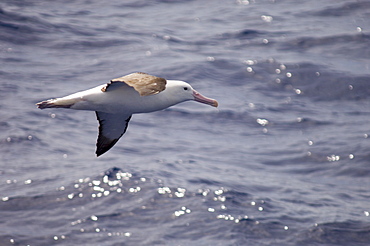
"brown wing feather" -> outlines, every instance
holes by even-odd
[[[122,82],[132,87],[142,96],[146,96],[156,94],[164,90],[166,86],[166,80],[163,78],[158,77],[144,73],[140,72],[136,72],[138,73],[133,73],[122,77],[111,80],[111,83],[118,82]],[[109,85],[108,83],[107,87],[104,87],[104,91],[108,90]]]

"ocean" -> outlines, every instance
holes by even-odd
[[[297,246],[312,245],[370,245],[370,2],[366,0],[330,0],[324,1],[258,0],[172,1],[168,0],[104,1],[88,0],[66,1],[19,1],[3,0],[0,6],[0,245],[98,245],[107,246],[130,245],[267,245]],[[115,78],[139,71],[170,79],[186,80],[201,94],[219,100],[218,109],[193,102],[179,104],[163,111],[133,116],[126,133],[112,149],[98,158],[94,155],[98,124],[94,112],[63,109],[37,109],[35,102],[70,94],[106,83]]]

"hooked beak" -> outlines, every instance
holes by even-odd
[[[209,98],[204,96],[195,90],[193,90],[193,92],[194,100],[198,102],[213,106],[214,107],[218,107],[218,102],[214,99]]]

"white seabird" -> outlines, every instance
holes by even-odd
[[[205,97],[195,90],[187,82],[176,80],[167,80],[144,73],[138,72],[111,80],[109,83],[98,86],[94,88],[79,92],[60,98],[46,100],[36,104],[40,109],[51,108],[66,108],[78,110],[86,110],[95,111],[99,124],[99,133],[96,146],[96,155],[99,156],[103,154],[113,147],[120,138],[126,131],[132,114],[145,113],[161,110],[185,101],[191,100],[217,107],[218,103],[216,100]]]

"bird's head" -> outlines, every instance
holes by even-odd
[[[192,100],[209,105],[216,107],[218,106],[218,102],[214,99],[209,98],[204,96],[195,90],[193,89],[191,85],[183,81],[175,80],[167,80],[166,89],[164,89],[180,102],[191,100]]]

